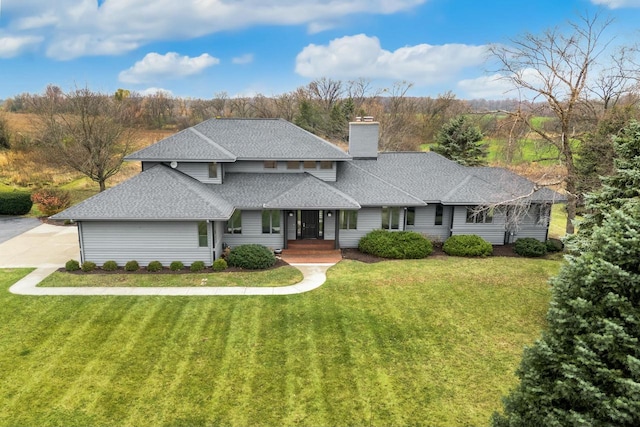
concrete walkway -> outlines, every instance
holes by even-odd
[[[79,259],[79,251],[77,231],[76,227],[64,227],[44,224],[0,244],[0,268],[12,268],[35,267],[36,269],[8,289],[11,293],[22,295],[65,295],[86,296],[105,295],[138,296],[160,295],[165,296],[211,296],[234,295],[286,295],[304,293],[321,286],[326,281],[326,272],[334,263],[312,264],[291,264],[302,272],[304,279],[300,282],[291,286],[273,287],[115,287],[36,287],[41,281],[61,267],[70,259]]]

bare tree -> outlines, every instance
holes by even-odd
[[[325,113],[329,113],[333,107],[341,98],[344,92],[341,81],[323,77],[313,81],[308,84],[308,93],[310,94],[311,98],[319,102]]]
[[[392,87],[383,91],[389,95],[380,99],[384,104],[384,113],[377,115],[380,125],[380,149],[384,151],[415,151],[419,144],[419,127],[417,121],[417,105],[415,99],[407,96],[407,92],[412,88],[412,83],[402,81],[394,83]]]
[[[72,90],[61,97],[48,94],[42,97],[34,98],[34,109],[37,115],[36,125],[40,133],[40,141],[46,158],[54,163],[68,167],[81,173],[98,183],[101,191],[106,190],[106,181],[120,170],[124,158],[129,152],[134,139],[133,129],[125,126],[130,120],[124,116],[127,110],[125,104],[107,95],[93,92],[86,88]]]
[[[490,52],[499,64],[499,72],[518,89],[521,96],[530,98],[534,102],[541,98],[545,100],[558,122],[558,130],[552,132],[534,124],[523,109],[506,113],[520,116],[535,134],[557,147],[566,170],[564,184],[567,195],[567,217],[566,232],[570,234],[574,232],[573,218],[575,218],[577,201],[576,186],[577,175],[574,163],[574,146],[571,139],[576,137],[575,127],[580,105],[585,96],[592,72],[596,66],[598,59],[607,48],[610,42],[602,40],[605,30],[611,23],[610,19],[602,19],[597,14],[593,16],[581,16],[578,22],[569,22],[570,31],[567,35],[556,28],[548,30],[541,35],[527,34],[511,41],[511,45],[495,45],[490,48]]]

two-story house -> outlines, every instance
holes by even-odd
[[[544,188],[535,191],[533,182],[503,169],[487,167],[464,167],[433,152],[400,152],[378,153],[378,123],[369,120],[351,123],[348,152],[286,121],[279,119],[211,119],[171,136],[128,156],[127,160],[142,162],[142,173],[56,215],[54,219],[69,219],[77,222],[82,261],[89,260],[100,264],[112,259],[121,264],[134,259],[144,265],[154,259],[166,264],[178,260],[188,265],[197,260],[210,264],[221,255],[223,247],[255,242],[275,249],[286,248],[292,240],[317,239],[332,241],[335,248],[356,248],[360,238],[373,229],[414,230],[442,241],[454,234],[478,234],[495,245],[509,243],[520,237],[533,237],[542,241],[547,239],[550,204],[564,200],[558,193]],[[527,205],[528,212],[517,223],[509,220],[509,205],[479,211],[478,207],[496,205],[508,200]]]

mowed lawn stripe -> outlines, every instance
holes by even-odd
[[[416,261],[388,262],[370,265],[345,260],[329,270],[327,284],[309,293],[287,296],[215,297],[20,297],[5,290],[27,271],[0,271],[0,320],[0,379],[0,425],[105,425],[320,425],[486,425],[492,412],[500,408],[500,396],[517,382],[514,374],[524,345],[531,343],[540,334],[549,300],[548,278],[558,270],[558,261],[492,258],[477,260],[454,258],[432,258]]]

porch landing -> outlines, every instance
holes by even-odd
[[[335,242],[332,240],[289,240],[287,249],[283,249],[281,257],[286,263],[336,263],[342,260],[342,255],[340,250],[334,248]]]

